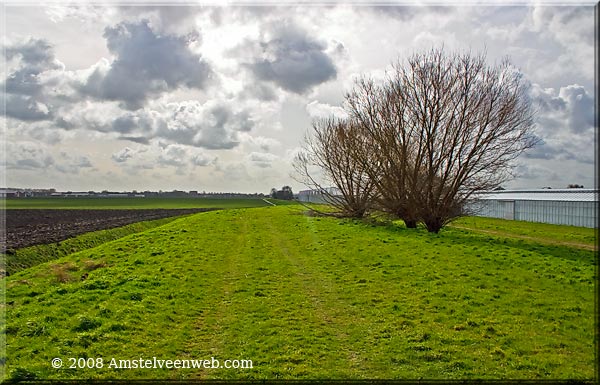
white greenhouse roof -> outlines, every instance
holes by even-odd
[[[541,189],[519,190],[504,190],[484,192],[475,197],[484,200],[524,200],[547,201],[567,201],[590,202],[598,201],[598,190],[592,189]]]

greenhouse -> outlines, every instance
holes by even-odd
[[[479,216],[555,224],[579,226],[592,228],[597,227],[597,212],[598,190],[594,189],[538,189],[534,190],[506,190],[494,191],[478,194],[476,203],[471,204],[468,209],[470,214]]]

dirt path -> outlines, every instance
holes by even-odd
[[[596,245],[592,245],[584,243],[571,242],[554,240],[540,238],[522,235],[516,235],[516,234],[499,231],[479,229],[467,227],[456,225],[450,225],[449,227],[483,233],[494,235],[504,236],[508,237],[534,241],[540,243],[551,245],[555,245],[573,247],[592,251],[596,251],[597,249]]]

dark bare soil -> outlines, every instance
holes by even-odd
[[[126,210],[114,209],[107,210],[81,209],[12,209],[0,212],[0,216],[6,216],[6,240],[5,251],[13,250],[40,244],[48,244],[62,241],[84,233],[124,226],[133,223],[214,210],[216,208],[199,208],[195,209],[130,209]]]

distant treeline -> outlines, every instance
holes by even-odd
[[[228,192],[182,191],[178,190],[168,191],[146,191],[140,192],[136,191],[124,192],[114,192],[105,190],[100,192],[91,191],[81,192],[65,191],[67,192],[58,192],[54,189],[12,189],[0,189],[0,198],[23,198],[46,197],[67,197],[106,198],[117,197],[121,198],[125,197],[138,198],[154,197],[155,198],[258,198],[263,198],[268,195],[261,193],[240,193]]]

